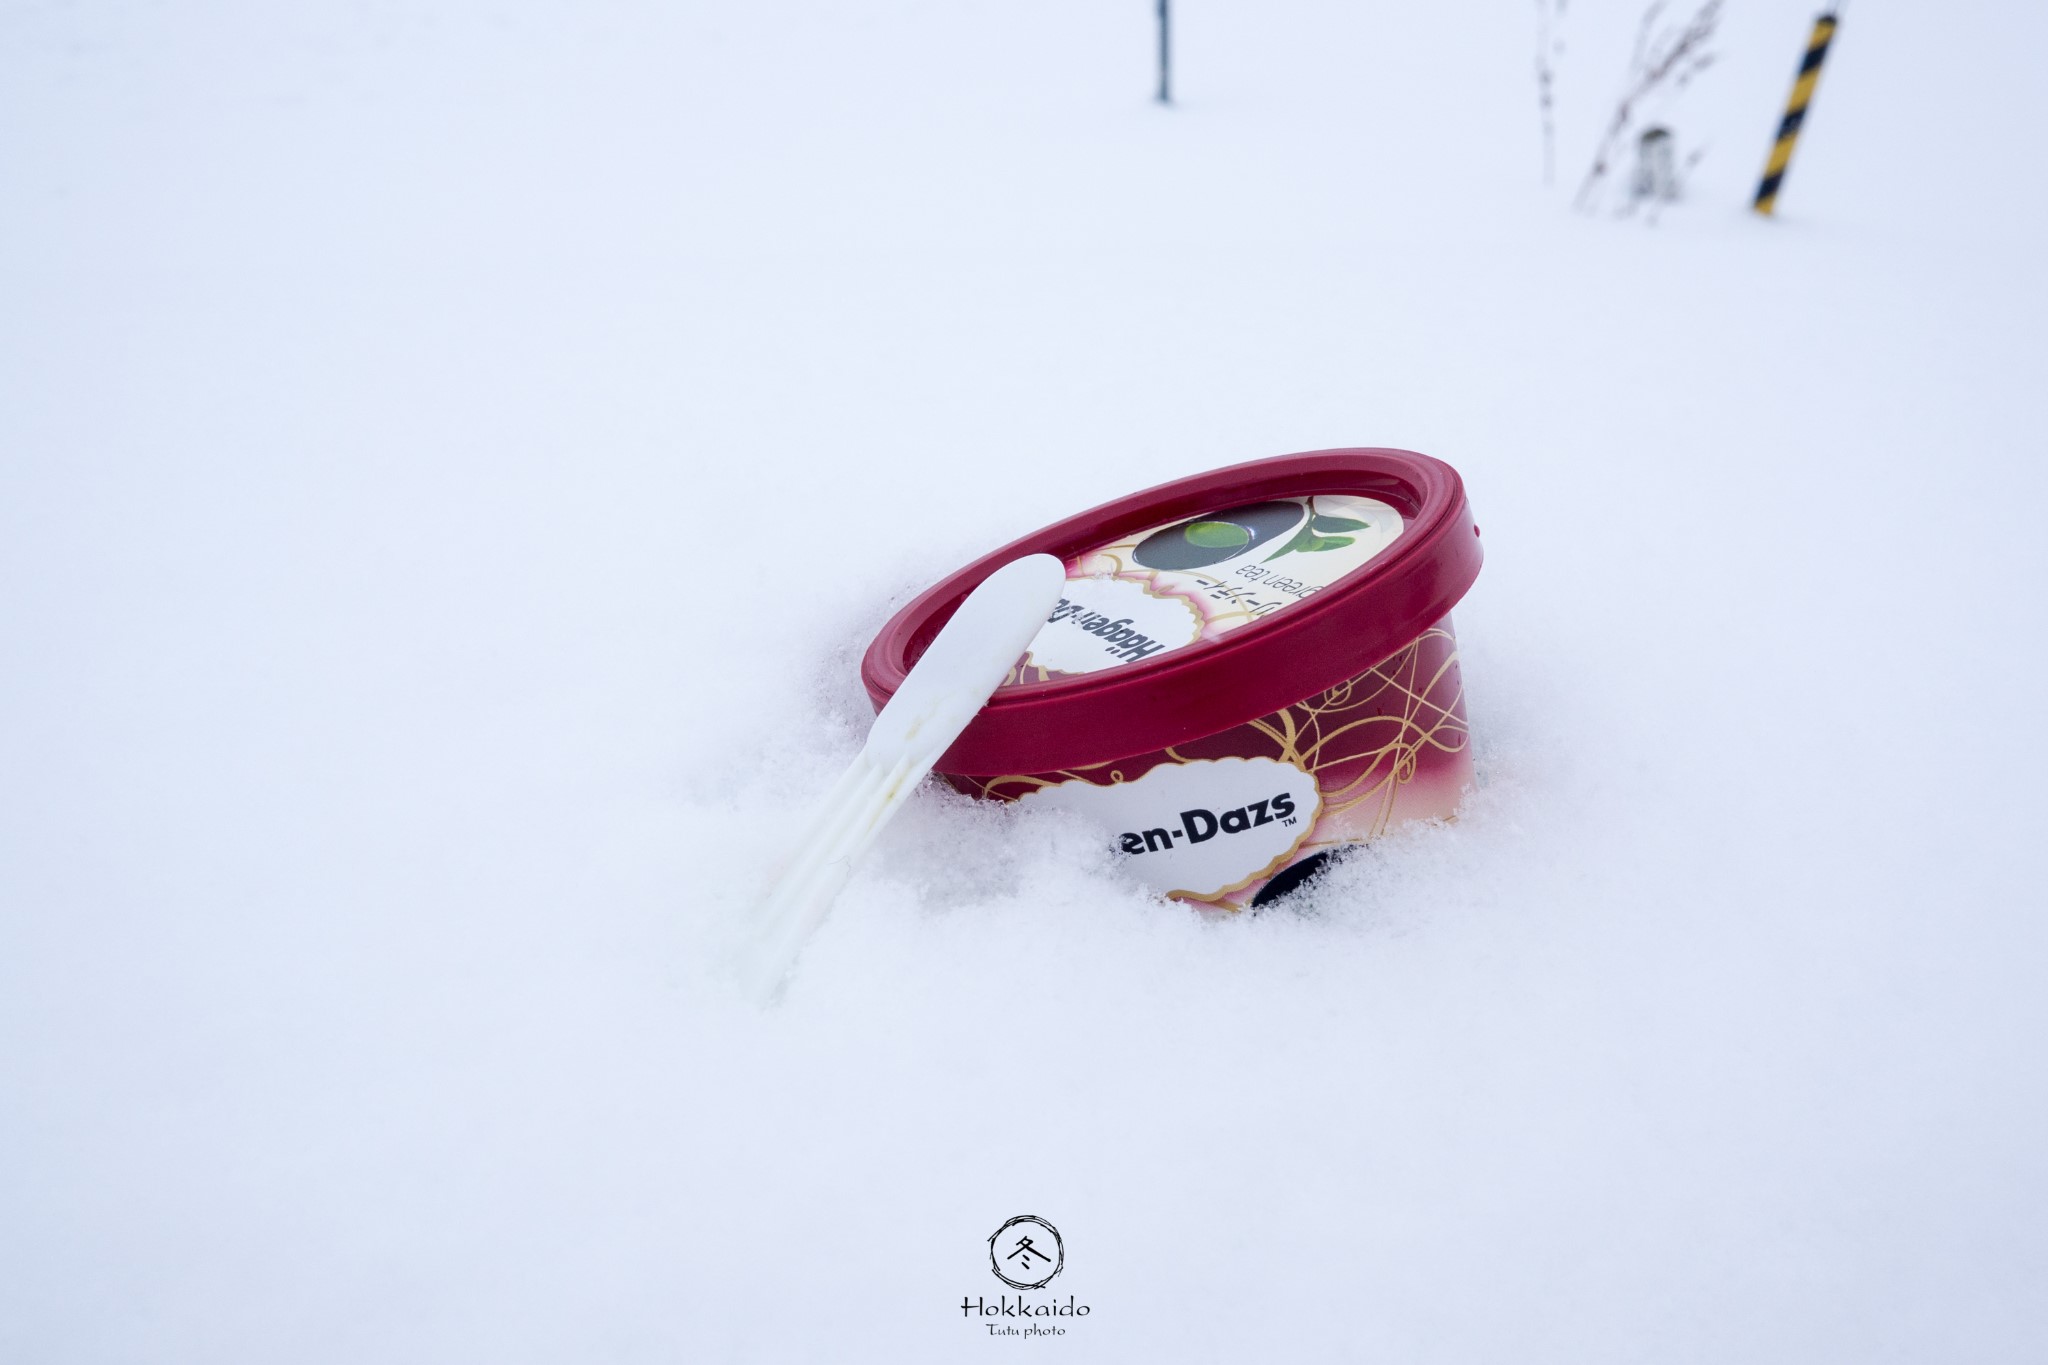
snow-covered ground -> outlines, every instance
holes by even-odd
[[[1621,80],[1637,5],[1569,7],[1555,187],[1541,185],[1531,4],[1181,0],[1176,110],[1150,106],[1150,0],[168,4],[20,2],[0,13],[0,1361],[38,1362],[964,1361],[1013,1351],[1099,1361],[2014,1361],[2039,1359],[2048,1327],[2043,658],[2045,11],[2021,3],[1851,6],[1774,223],[1744,212],[1813,11],[1795,0],[1731,0],[1713,69],[1662,115],[1700,161],[1687,200],[1652,225],[1567,209]],[[1427,450],[1464,472],[1490,556],[1458,619],[1483,785],[1455,826],[1409,831],[1349,866],[1304,910],[1217,922],[1147,900],[1074,828],[923,794],[849,890],[777,1012],[737,1000],[716,968],[789,816],[850,755],[864,713],[853,662],[892,605],[988,546],[1112,495],[1238,459],[1351,443]],[[993,1339],[960,1299],[998,1296],[983,1239],[1020,1212],[1058,1224],[1069,1260],[1055,1287],[1093,1310],[1055,1340]]]

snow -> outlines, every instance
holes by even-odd
[[[0,14],[0,640],[0,1359],[27,1361],[949,1360],[1020,1349],[1082,1360],[1837,1361],[2035,1359],[2048,1313],[2042,796],[2042,358],[2040,10],[2016,5],[1850,6],[1773,223],[1744,212],[1812,13],[1788,0],[1731,4],[1713,70],[1659,115],[1705,159],[1655,226],[1566,207],[1623,75],[1635,6],[1566,13],[1556,186],[1542,186],[1528,5],[1177,4],[1177,109],[1150,106],[1150,4],[859,4],[43,4]],[[1390,838],[1300,910],[1216,922],[1152,902],[1062,818],[921,795],[852,884],[776,1012],[737,999],[719,965],[795,811],[851,756],[865,713],[854,662],[891,607],[985,548],[1098,500],[1239,459],[1349,443],[1409,446],[1459,466],[1486,536],[1488,566],[1457,616],[1483,784],[1458,823]],[[999,1295],[984,1239],[1018,1213],[1049,1218],[1068,1243],[1059,1289],[1093,1310],[1052,1341],[995,1341],[959,1300]]]

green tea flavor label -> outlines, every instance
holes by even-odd
[[[1405,523],[1394,507],[1373,498],[1351,495],[1320,495],[1245,505],[1146,530],[1070,560],[1066,592],[1029,648],[1019,675],[1022,682],[1087,673],[1141,661],[1200,640],[1212,639],[1304,600],[1370,561],[1400,537]]]

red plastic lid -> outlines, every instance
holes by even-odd
[[[1116,761],[1216,733],[1299,702],[1357,675],[1396,652],[1449,612],[1475,580],[1483,557],[1461,480],[1448,464],[1418,453],[1389,449],[1339,449],[1248,462],[1159,486],[1091,509],[1017,540],[968,565],[913,600],[885,625],[863,657],[862,682],[879,710],[966,595],[997,567],[1023,555],[1044,552],[1067,560],[1151,527],[1262,500],[1337,494],[1369,495],[1395,507],[1407,522],[1403,533],[1384,552],[1309,598],[1238,630],[1107,671],[1006,687],[996,694],[936,765],[941,772],[980,776],[1041,773]]]

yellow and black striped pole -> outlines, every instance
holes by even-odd
[[[1820,70],[1838,23],[1836,11],[1820,14],[1816,20],[1753,205],[1756,213],[1771,215],[1818,81]]]

